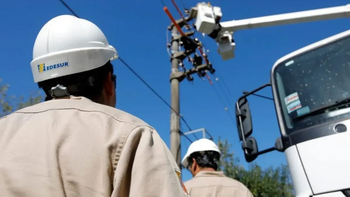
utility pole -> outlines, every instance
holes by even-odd
[[[171,113],[170,136],[170,149],[172,154],[175,159],[176,162],[180,168],[181,170],[181,149],[180,126],[180,116],[179,118],[180,110],[179,87],[180,82],[178,78],[172,78],[170,79],[171,87]],[[172,53],[171,64],[171,75],[173,76],[177,74],[179,69],[179,65],[180,61],[179,60],[176,56],[176,53],[179,52],[180,38],[179,34],[175,26],[172,26],[171,53]]]
[[[170,144],[170,150],[176,162],[181,170],[181,150],[180,111],[180,99],[179,94],[180,84],[185,78],[189,81],[193,81],[193,77],[190,75],[196,74],[200,77],[205,77],[207,70],[212,74],[216,71],[213,69],[212,64],[207,60],[207,56],[204,57],[199,55],[195,53],[197,49],[202,51],[202,46],[197,38],[193,38],[195,31],[185,33],[180,29],[185,25],[188,31],[191,27],[187,24],[195,15],[192,11],[186,19],[183,18],[176,21],[172,20],[172,24],[167,28],[172,32],[171,44],[167,46],[171,49],[171,73],[170,77],[171,89],[171,109]],[[192,68],[188,69],[187,70],[183,62],[187,58],[192,65]],[[184,48],[180,52],[180,47]],[[190,57],[193,53],[194,57]],[[173,19],[172,16],[168,16],[172,19]],[[181,66],[181,71],[178,70]],[[168,15],[171,14],[167,11]],[[202,62],[204,58],[205,62]]]

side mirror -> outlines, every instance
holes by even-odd
[[[245,139],[246,140],[242,142],[242,148],[244,152],[245,158],[245,159],[247,162],[251,162],[257,158],[259,154],[259,152],[257,142],[255,138],[253,137],[249,137]]]
[[[276,150],[283,151],[283,144],[281,139],[278,139],[275,144],[275,146],[267,149],[265,149],[259,152],[257,142],[257,140],[253,137],[249,135],[253,134],[251,113],[249,105],[247,98],[248,96],[253,95],[261,97],[267,99],[272,100],[274,99],[263,96],[255,94],[257,92],[272,84],[268,83],[250,92],[243,92],[244,95],[240,97],[236,103],[236,119],[237,129],[239,136],[240,141],[242,141],[242,148],[244,152],[246,162],[251,162],[255,160],[259,155],[267,153]]]
[[[251,113],[248,101],[246,97],[241,97],[236,103],[236,117],[237,129],[240,141],[242,141],[244,135],[244,139],[245,138],[249,137],[252,133],[253,131],[252,126],[252,122]]]

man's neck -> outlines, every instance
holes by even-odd
[[[197,171],[194,175],[195,177],[199,172],[210,171],[217,171],[215,169],[211,168],[201,168],[201,169]]]
[[[203,168],[199,171],[217,171],[215,169],[211,168]]]

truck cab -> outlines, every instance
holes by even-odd
[[[247,162],[251,162],[260,155],[276,150],[284,153],[286,156],[296,196],[301,197],[350,197],[350,68],[350,30],[327,38],[297,50],[277,60],[271,70],[270,82],[250,92],[245,92],[236,103],[236,117],[238,133]],[[249,106],[248,97],[267,87],[271,87],[280,131],[280,136],[273,147],[259,152],[257,140],[252,136],[253,132],[252,117]]]

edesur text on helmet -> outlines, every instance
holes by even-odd
[[[43,68],[42,69],[44,70],[40,71],[40,65],[38,65],[39,72],[42,72],[55,69],[63,67],[65,67],[69,66],[69,63],[67,62],[61,62],[63,63],[59,63],[46,66],[47,65],[43,64]]]

